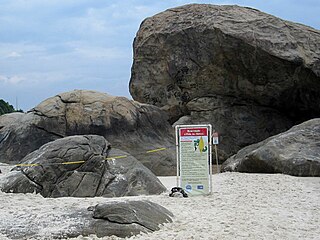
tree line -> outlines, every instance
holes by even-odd
[[[7,102],[6,102],[2,99],[0,99],[0,115],[2,115],[7,113],[18,112],[22,112],[22,110],[17,110],[11,105]]]

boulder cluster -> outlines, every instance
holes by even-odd
[[[114,97],[107,94],[93,91],[76,90],[57,95],[44,101],[26,113],[17,113],[7,114],[0,117],[0,162],[16,165],[0,184],[1,191],[8,193],[38,193],[45,197],[55,198],[60,197],[114,197],[161,194],[167,190],[154,173],[161,175],[172,175],[174,171],[174,151],[171,147],[174,143],[173,130],[167,119],[166,114],[155,106],[140,103],[121,97]],[[134,201],[130,202],[112,202],[84,209],[80,212],[73,213],[67,218],[75,218],[83,223],[66,232],[62,232],[51,238],[86,236],[94,234],[100,237],[115,235],[122,237],[127,237],[144,232],[151,232],[159,229],[159,225],[168,222],[172,222],[172,213],[158,205],[147,201]],[[36,236],[37,232],[18,232],[11,229],[5,229],[1,233],[11,238],[32,237]],[[156,150],[160,148],[164,150],[148,154],[148,150]]]
[[[132,100],[122,97],[115,97],[107,94],[94,91],[81,90],[69,91],[50,98],[44,101],[26,113],[16,113],[4,115],[0,117],[0,162],[15,164],[20,163],[25,156],[48,142],[69,136],[92,134],[102,136],[109,141],[114,148],[118,148],[131,154],[157,175],[171,175],[175,173],[174,168],[175,164],[174,143],[174,132],[167,120],[166,114],[157,107],[147,104],[142,104]],[[160,151],[153,154],[145,154],[149,150],[163,148],[168,148],[164,151]]]
[[[133,100],[88,90],[76,90],[59,94],[44,101],[26,113],[13,113],[0,116],[0,162],[16,165],[1,184],[1,190],[8,193],[38,193],[45,197],[116,197],[136,195],[159,194],[167,190],[155,175],[176,175],[175,139],[173,126],[179,124],[211,124],[220,137],[218,151],[223,171],[232,171],[260,173],[281,173],[299,176],[320,176],[320,31],[304,25],[283,20],[251,8],[235,6],[222,6],[203,4],[192,4],[166,10],[144,20],[138,31],[133,44],[134,58],[129,86]],[[143,232],[156,231],[159,224],[172,221],[172,214],[157,204],[133,201],[125,203],[111,203],[95,206],[74,215],[83,217],[86,228],[76,230],[67,237],[95,234],[99,237],[114,235],[126,237]]]
[[[146,19],[141,24],[134,41],[134,59],[129,87],[133,100],[92,91],[77,90],[60,94],[44,101],[26,113],[14,113],[0,116],[0,162],[17,164],[27,161],[44,165],[47,159],[39,163],[34,151],[46,153],[42,146],[53,141],[76,135],[94,135],[104,137],[114,151],[125,151],[128,158],[135,158],[156,175],[174,175],[176,171],[174,147],[174,132],[171,125],[184,124],[211,124],[220,137],[219,156],[221,162],[227,161],[222,169],[255,172],[281,172],[296,175],[319,175],[314,163],[319,161],[316,148],[309,148],[308,154],[301,154],[304,148],[296,148],[303,159],[304,170],[309,167],[309,171],[301,170],[301,161],[294,157],[288,157],[286,161],[295,162],[299,167],[289,167],[281,160],[276,157],[275,151],[268,150],[270,155],[263,154],[268,160],[268,167],[262,166],[257,149],[252,152],[248,150],[261,145],[271,145],[266,139],[289,129],[297,124],[320,116],[320,31],[304,25],[283,20],[251,8],[235,6],[222,6],[203,4],[191,4],[167,10]],[[317,139],[310,136],[318,130],[307,123],[299,126],[307,127],[311,132],[304,140],[308,143],[318,145]],[[292,147],[284,147],[284,142],[277,141],[272,147],[292,151]],[[41,182],[31,181],[30,186],[23,189],[33,189],[35,183],[37,191],[41,191]],[[90,172],[85,165],[92,161],[87,159],[85,164],[80,165],[81,172]],[[73,177],[86,179],[90,175],[77,173]],[[146,152],[159,148],[166,150],[150,154]],[[56,196],[58,189],[43,195]],[[65,161],[63,157],[50,155],[50,159],[59,159]],[[75,186],[67,193],[72,195],[77,191]],[[20,178],[30,171],[23,169]],[[97,171],[98,176],[102,176],[105,172]],[[83,152],[80,158],[86,159]],[[17,188],[12,185],[10,191]],[[58,172],[56,178],[61,180]],[[99,154],[107,159],[107,155]]]
[[[168,112],[171,123],[184,124],[210,123],[220,135],[219,156],[221,160],[225,160],[242,148],[284,131],[296,124],[320,116],[320,31],[304,25],[287,21],[251,8],[236,6],[223,6],[204,4],[191,4],[167,10],[146,19],[142,22],[134,42],[134,59],[130,84],[130,93],[136,101],[157,105]]]

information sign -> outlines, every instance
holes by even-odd
[[[198,195],[207,194],[211,193],[211,146],[211,125],[176,125],[177,143],[177,148],[178,166],[179,170],[178,173],[180,186],[190,195]]]

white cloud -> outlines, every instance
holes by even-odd
[[[138,20],[140,21],[149,16],[153,15],[159,11],[159,6],[136,5],[132,5],[128,7],[124,6],[127,4],[123,3],[118,5],[119,6],[114,5],[114,9],[115,10],[111,11],[111,15],[114,21],[120,21],[123,23],[124,20]],[[127,21],[126,24],[128,23]]]
[[[38,56],[43,54],[47,51],[46,48],[45,44],[42,45],[38,44],[23,42],[16,42],[12,43],[0,42],[0,59],[3,58],[18,58],[28,56]]]
[[[5,57],[8,58],[18,58],[22,56],[22,55],[14,51],[12,52],[11,52]]]
[[[44,13],[45,12],[58,8],[63,8],[76,6],[80,4],[88,3],[88,0],[52,0],[48,1],[40,0],[2,0],[2,9],[6,11],[19,11],[24,12],[33,11],[38,9],[42,9]]]
[[[72,54],[74,58],[75,56],[83,58],[84,60],[87,58],[100,60],[98,59],[102,58],[112,60],[123,59],[127,58],[131,59],[132,56],[131,49],[129,51],[125,51],[128,50],[123,48],[114,47],[96,46],[81,42],[69,42],[67,45],[73,50],[73,52],[69,54]]]
[[[3,82],[4,84],[17,85],[23,82],[24,80],[25,82],[25,78],[15,75],[17,76],[6,76],[0,75],[0,82]]]
[[[69,18],[58,19],[54,26],[58,33],[66,33],[66,36],[62,36],[62,39],[71,35],[73,39],[80,39],[80,38],[84,41],[93,36],[96,38],[109,37],[114,34],[114,29],[108,23],[106,19],[99,18],[91,14],[83,16],[77,16]]]

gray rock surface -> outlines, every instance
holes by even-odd
[[[296,123],[312,118],[320,116],[320,31],[304,25],[283,20],[251,8],[235,6],[220,6],[204,4],[193,4],[167,10],[143,21],[134,41],[134,58],[130,83],[130,92],[135,100],[159,106],[169,113],[171,124],[181,117],[189,115],[189,121],[184,118],[183,123],[211,123],[221,136],[220,154],[224,159],[248,144],[256,143],[268,137],[288,129]]]
[[[218,152],[220,160],[227,159],[231,153],[235,153],[241,148],[256,142],[267,138],[272,135],[286,130],[291,126],[291,122],[279,112],[269,107],[259,106],[239,102],[234,102],[234,99],[226,97],[205,97],[192,100],[186,105],[190,110],[190,115],[183,117],[174,124],[188,124],[211,123],[213,128],[219,133],[219,139]],[[189,117],[187,121],[181,122],[185,117]]]
[[[123,196],[159,194],[165,191],[166,189],[154,174],[133,157],[127,153],[117,149],[111,149],[110,145],[102,136],[92,135],[85,135],[83,136],[71,136],[53,141],[44,145],[39,149],[27,155],[23,160],[24,165],[15,167],[2,186],[2,191],[6,192],[21,193],[39,193],[45,197],[92,197],[96,196],[115,197],[119,197]],[[127,155],[127,157],[119,159],[113,157]]]
[[[133,235],[136,235],[142,232],[146,233],[155,231],[160,229],[158,225],[166,223],[172,222],[173,214],[163,207],[155,203],[148,201],[129,201],[125,202],[111,202],[103,204],[99,204],[93,208],[93,218],[88,226],[84,230],[85,235],[95,234],[99,237],[109,236],[114,235],[120,237],[129,237]]]
[[[269,138],[261,142],[246,147],[242,149],[236,154],[225,161],[222,166],[222,171],[234,171],[256,173],[282,173],[297,176],[316,176],[320,177],[320,118],[316,118],[295,126],[285,132]]]
[[[103,93],[92,91],[76,90],[69,92],[63,93],[44,101],[34,108],[25,114],[8,114],[0,117],[0,162],[11,163],[17,163],[29,153],[37,149],[45,143],[67,136],[87,134],[95,134],[103,136],[111,142],[113,147],[121,149],[128,152],[134,156],[157,175],[170,175],[175,174],[175,157],[174,148],[170,148],[166,150],[150,154],[142,154],[149,150],[165,147],[174,147],[174,132],[167,120],[167,115],[162,111],[158,107],[146,104],[141,104],[135,101],[129,100],[123,97],[116,97]]]
[[[110,201],[106,199],[105,202],[92,206],[86,208],[82,207],[72,207],[60,215],[55,213],[55,218],[51,222],[38,222],[39,226],[36,225],[36,220],[32,221],[29,226],[10,227],[6,228],[1,225],[0,230],[1,234],[9,239],[60,239],[81,238],[86,239],[87,236],[94,235],[100,238],[111,236],[111,240],[116,236],[122,238],[130,237],[142,233],[149,233],[159,230],[162,224],[173,222],[173,215],[170,211],[158,204],[145,200],[120,200]],[[59,225],[58,220],[65,223],[66,227],[60,226],[60,229],[51,225]],[[50,230],[45,234],[43,232],[43,227]],[[31,217],[35,215],[30,213]]]
[[[58,135],[53,131],[46,130],[38,126],[41,121],[41,117],[32,113],[11,113],[0,116],[0,162],[5,163],[17,163],[21,161],[24,156],[33,151],[37,149],[41,146],[46,143],[62,137],[62,135]]]

